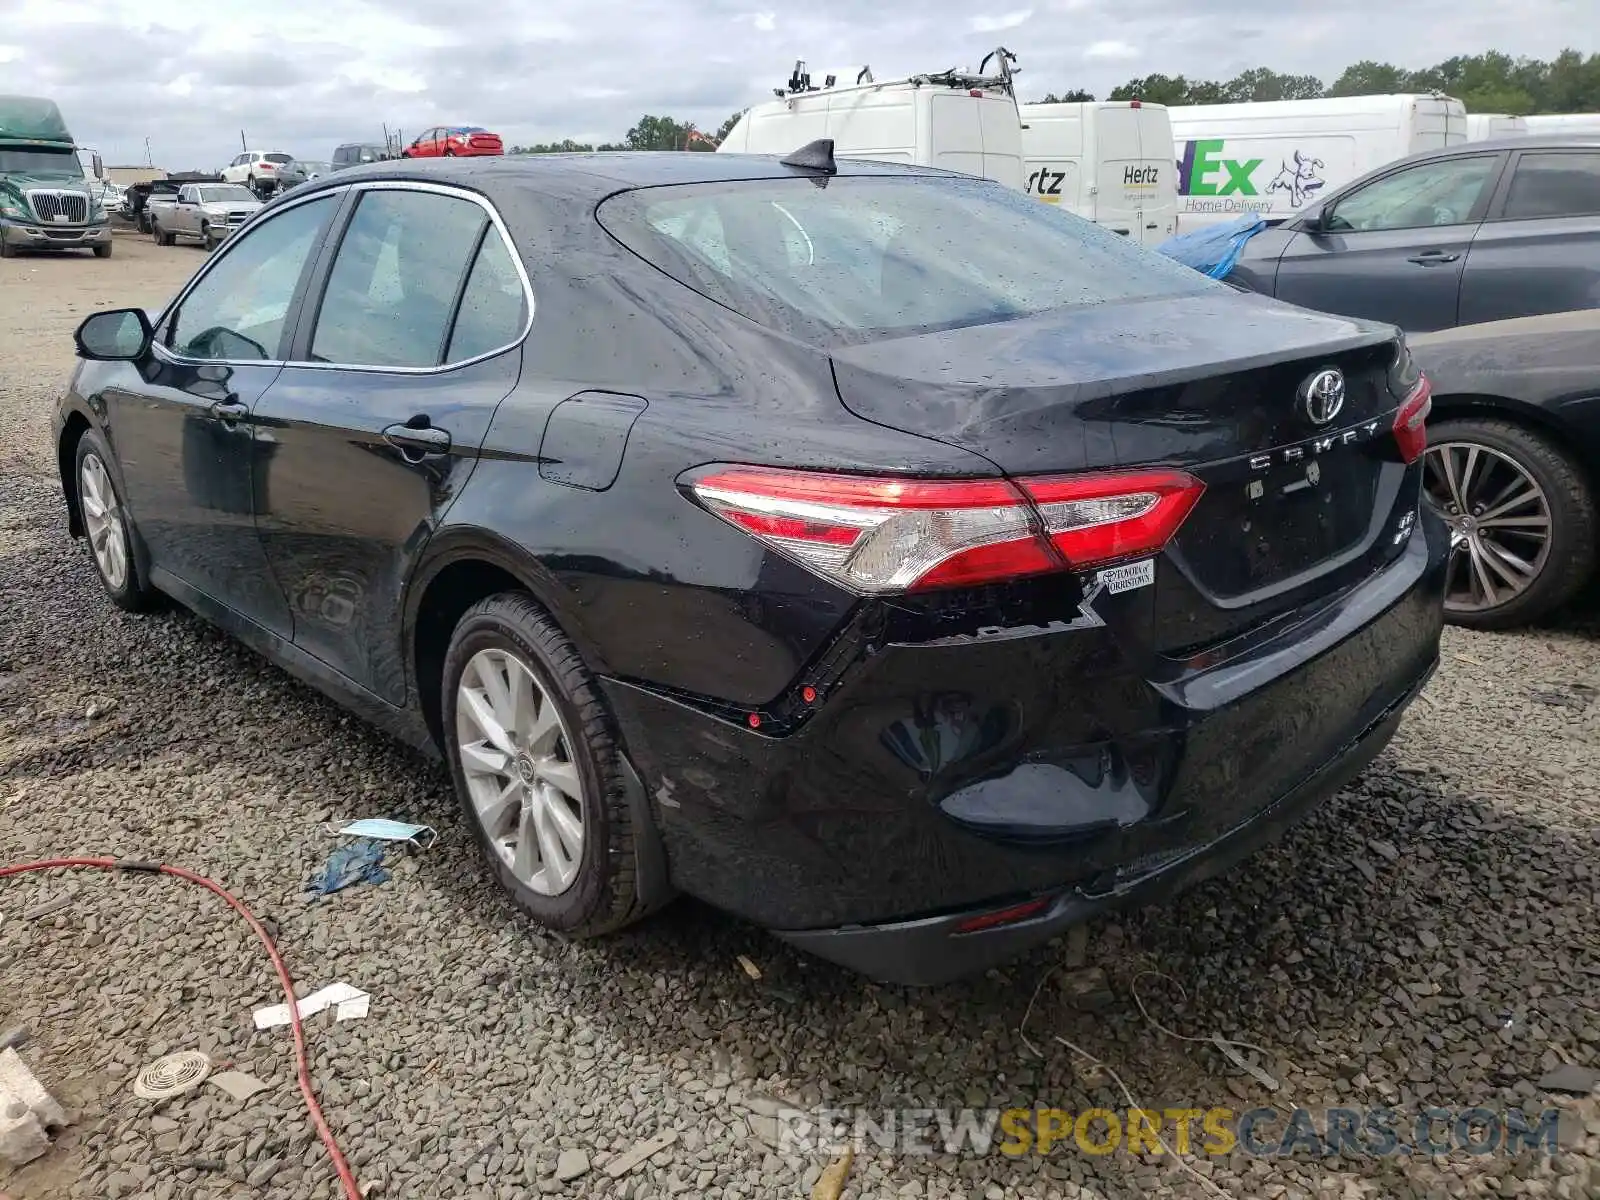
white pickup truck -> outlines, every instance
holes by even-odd
[[[158,212],[153,206],[151,216],[152,236],[161,245],[172,246],[179,237],[197,240],[212,250],[263,206],[263,202],[244,185],[225,183],[201,183],[183,185],[171,205],[162,205]]]

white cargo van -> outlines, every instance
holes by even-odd
[[[1525,135],[1529,132],[1527,120],[1523,117],[1504,114],[1468,113],[1467,118],[1467,136],[1466,140],[1470,142]]]
[[[1021,190],[1024,182],[1021,128],[1011,82],[1009,55],[1001,50],[1000,73],[984,76],[991,54],[974,74],[948,72],[875,82],[867,69],[835,86],[812,87],[803,63],[797,65],[786,94],[748,109],[720,143],[718,152],[787,154],[816,139],[832,139],[836,158],[870,159],[942,168],[990,179]]]
[[[1274,224],[1293,216],[1310,202],[1375,168],[1415,152],[1459,144],[1467,140],[1467,116],[1461,101],[1441,95],[1381,95],[1374,96],[1178,107],[1170,108],[1178,170],[1179,232],[1185,232],[1255,211]]]
[[[1527,132],[1539,135],[1600,135],[1600,113],[1580,113],[1576,114],[1545,114],[1526,117]]]
[[[1174,139],[1166,106],[1131,102],[1110,102],[1028,104],[1020,106],[1026,192],[1044,202],[1055,204],[1144,244],[1153,245],[1175,234],[1177,209],[1174,165],[1168,150]]]

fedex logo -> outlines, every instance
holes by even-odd
[[[1186,141],[1183,157],[1177,164],[1180,194],[1200,196],[1257,195],[1258,190],[1251,177],[1263,159],[1223,159],[1224,142],[1221,138]]]

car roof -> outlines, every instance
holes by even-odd
[[[1421,152],[1411,156],[1405,161],[1424,161],[1429,159],[1450,157],[1464,153],[1487,151],[1563,149],[1600,149],[1600,135],[1581,134],[1534,134],[1514,135],[1479,141],[1459,143],[1445,148]]]
[[[297,196],[362,180],[407,180],[453,184],[487,192],[524,185],[562,198],[599,200],[615,192],[633,188],[762,179],[821,178],[816,172],[782,165],[778,156],[703,152],[641,151],[390,160],[358,166],[296,189]],[[840,159],[839,176],[918,177],[962,177],[953,172],[895,163]]]

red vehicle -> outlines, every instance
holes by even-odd
[[[456,126],[452,127],[437,127],[427,130],[402,152],[403,158],[499,155],[503,153],[503,144],[500,135],[475,126]]]

